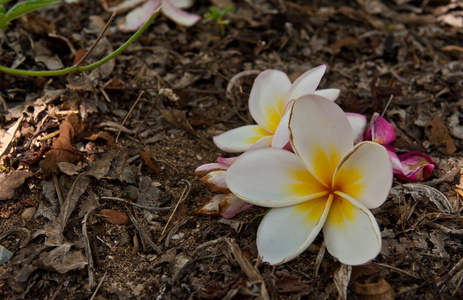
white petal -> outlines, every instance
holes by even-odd
[[[229,193],[230,192],[227,186],[225,179],[226,173],[228,171],[220,170],[216,170],[218,171],[213,171],[208,173],[200,179],[200,182],[209,189],[213,192],[225,193]]]
[[[164,0],[164,2],[168,1],[169,2],[175,7],[178,8],[183,9],[191,7],[194,3],[194,0]]]
[[[338,97],[340,93],[340,90],[335,88],[331,88],[327,89],[323,89],[317,90],[313,93],[315,94],[327,98],[332,101],[335,101]]]
[[[310,200],[298,205],[287,207],[271,209],[264,218],[259,226],[257,234],[257,247],[260,255],[263,259],[263,261],[272,264],[279,264],[287,262],[294,258],[307,249],[307,248],[317,236],[323,225],[329,210],[327,196],[321,198]]]
[[[103,9],[110,12],[114,12],[116,11],[119,13],[123,13],[145,2],[145,0],[125,0],[114,6],[109,6],[109,1],[101,1]]]
[[[184,26],[188,27],[192,26],[201,19],[201,17],[197,15],[188,13],[172,5],[171,1],[167,1],[165,0],[163,1],[162,12],[163,14],[176,23]]]
[[[346,113],[346,115],[350,123],[354,133],[354,141],[357,143],[363,141],[363,138],[365,131],[367,123],[367,119],[364,115],[353,113]]]
[[[137,7],[131,11],[123,18],[118,21],[118,29],[123,32],[134,32],[141,28],[146,21],[154,14],[159,7],[159,0],[149,0],[142,5]]]
[[[311,69],[306,72],[297,78],[294,82],[291,87],[287,92],[285,96],[285,105],[293,99],[296,99],[304,95],[310,94],[314,94],[324,74],[326,69],[326,65],[321,65]]]
[[[250,147],[247,151],[249,151],[257,149],[271,147],[273,138],[273,135],[269,135],[271,136],[266,136],[260,139]]]
[[[389,193],[393,180],[392,166],[386,149],[382,146],[373,142],[362,142],[355,147],[341,162],[334,178],[334,185],[338,191],[346,194],[360,202],[369,209],[376,208],[383,204]]]
[[[256,205],[268,207],[279,207],[293,205],[327,194],[326,190],[305,168],[299,159],[295,154],[285,150],[274,148],[264,148],[246,152],[241,155],[227,171],[226,178],[226,182],[228,187],[235,195],[248,202]]]
[[[194,172],[195,174],[195,176],[203,176],[210,172],[220,170],[227,170],[228,168],[228,166],[223,164],[217,163],[208,163],[210,164],[205,164],[200,166],[196,168]]]
[[[270,146],[277,148],[282,148],[289,143],[290,138],[289,140],[290,135],[289,128],[288,129],[290,114],[290,110],[286,112],[281,120],[279,125],[276,130],[272,140],[272,145]]]
[[[267,70],[262,72],[256,77],[251,90],[249,101],[249,110],[256,123],[263,127],[269,132],[274,133],[283,115],[283,108],[284,96],[290,87],[291,83],[287,75],[281,71],[275,70]]]
[[[336,197],[332,204],[327,218],[323,228],[324,237],[328,252],[344,264],[353,265],[363,264],[373,259],[379,254],[381,247],[381,237],[378,225],[374,217],[367,208],[355,206],[347,200]]]
[[[353,147],[353,132],[348,120],[343,111],[333,102],[323,97],[314,94],[301,97],[296,100],[293,107],[289,125],[291,136],[291,143],[294,151],[303,161],[309,171],[328,187],[331,187],[332,179],[335,170],[342,157]]]
[[[217,136],[213,137],[213,141],[218,148],[224,151],[229,152],[241,152],[245,151],[251,147],[254,143],[258,141],[262,138],[271,134],[258,125],[247,125],[245,126],[239,127],[223,133]]]

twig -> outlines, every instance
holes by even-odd
[[[94,283],[94,268],[93,257],[87,230],[87,222],[88,218],[93,211],[102,207],[106,204],[105,203],[100,205],[99,205],[88,211],[85,215],[82,222],[82,231],[83,237],[85,244],[85,250],[87,258],[88,263],[87,267],[88,271],[88,288],[90,289],[93,287]]]
[[[76,66],[80,66],[87,58],[94,49],[101,39],[107,30],[114,19],[117,13],[117,11],[114,11],[109,20],[106,24],[102,31],[96,40],[90,48],[85,54],[75,65]]]
[[[116,138],[115,142],[118,143],[118,140],[121,133],[123,127],[126,121],[132,112],[135,107],[138,103],[142,96],[145,92],[146,91],[141,91],[137,99],[134,104],[133,104],[131,108],[122,122],[120,126],[120,129],[116,137]]]
[[[102,284],[105,279],[107,272],[108,271],[106,271],[103,276],[98,285],[96,289],[92,295],[93,296],[89,299],[92,300],[95,298],[96,294],[101,286]]]
[[[319,269],[323,260],[325,251],[326,249],[326,245],[324,239],[320,247],[319,252],[316,258],[314,272],[314,277],[318,277],[318,275]]]
[[[127,209],[128,215],[132,223],[135,227],[139,233],[140,235],[149,245],[157,254],[161,254],[162,252],[158,246],[150,239],[146,233],[141,227],[129,208],[127,206]]]
[[[212,246],[217,244],[222,243],[225,241],[225,238],[223,237],[218,238],[218,239],[206,242],[200,245],[193,251],[192,255],[193,255],[198,252],[198,251],[207,247]]]
[[[59,184],[58,178],[57,178],[56,174],[53,174],[53,180],[58,199],[59,201],[60,207],[63,207],[64,203],[61,191]]]
[[[160,237],[161,241],[167,228],[170,223],[171,220],[181,202],[187,197],[191,189],[191,184],[186,180],[183,179],[179,182],[185,184],[186,186],[182,193],[182,194],[173,211],[170,216],[161,234],[161,239]]]
[[[184,219],[173,227],[169,232],[167,235],[165,242],[165,246],[167,249],[170,245],[170,240],[173,235],[178,231],[178,229],[191,219],[193,218],[191,216]]]
[[[122,198],[114,197],[109,197],[105,196],[100,198],[100,199],[105,200],[110,200],[122,202],[132,206],[135,207],[146,210],[151,212],[155,212],[166,211],[170,210],[175,207],[157,207],[145,206],[140,204],[134,203],[128,200]]]
[[[416,279],[421,280],[422,278],[416,275],[410,273],[401,269],[385,264],[381,263],[375,263],[376,265],[381,266],[385,268],[387,268],[394,271],[398,273],[401,273]]]
[[[385,117],[384,116],[387,110],[393,99],[394,95],[392,94],[391,94],[389,99],[381,115],[381,117]]]

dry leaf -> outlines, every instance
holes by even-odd
[[[357,283],[353,283],[351,289],[356,296],[361,300],[391,300],[395,298],[395,293],[390,284],[385,280],[383,279],[377,283],[369,283],[363,284]]]
[[[441,146],[442,144],[445,148],[443,152],[444,154],[449,155],[453,153],[457,150],[454,140],[450,135],[448,130],[443,121],[440,118],[436,117],[431,121],[427,125],[430,131],[429,138],[430,143],[436,146]]]
[[[129,217],[124,213],[116,210],[110,209],[101,209],[100,214],[104,216],[106,221],[113,224],[118,225],[128,225],[131,223]]]
[[[51,150],[46,153],[46,158],[40,162],[40,168],[46,179],[54,173],[58,173],[60,171],[57,165],[58,162],[67,162],[75,165],[81,157],[78,150],[71,144],[82,137],[84,130],[84,126],[79,116],[71,113],[60,126],[59,137],[54,140]]]
[[[7,200],[12,198],[16,189],[23,184],[26,178],[31,177],[33,173],[26,171],[13,171],[8,173],[0,173],[0,200]]]
[[[278,292],[288,294],[292,293],[305,294],[309,293],[313,288],[309,285],[305,283],[300,282],[300,278],[299,276],[291,275],[284,274],[282,278],[276,282],[275,286]]]

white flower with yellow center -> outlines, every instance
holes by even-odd
[[[236,128],[214,137],[214,142],[218,148],[224,151],[231,152],[242,152],[247,150],[252,146],[254,148],[271,147],[283,148],[289,141],[289,133],[288,129],[289,111],[293,100],[307,94],[314,94],[321,95],[328,98],[333,101],[338,97],[340,91],[337,89],[332,89],[316,90],[323,76],[326,69],[326,65],[321,65],[303,73],[292,85],[288,76],[283,72],[276,70],[267,70],[260,73],[256,78],[252,87],[249,100],[249,110],[252,117],[256,121],[257,125],[247,125]]]
[[[352,128],[344,112],[333,102],[323,97],[315,95],[306,95],[296,100],[291,112],[289,122],[290,140],[294,153],[276,148],[267,148],[252,150],[241,155],[227,171],[226,180],[229,189],[243,200],[256,205],[272,208],[262,220],[257,233],[257,245],[259,253],[263,260],[272,264],[282,264],[294,258],[305,250],[313,241],[322,229],[328,252],[344,264],[355,265],[366,263],[377,256],[381,248],[381,237],[378,225],[370,210],[379,207],[386,199],[392,184],[393,177],[391,164],[386,150],[381,145],[371,142],[363,142],[354,146],[354,137]]]

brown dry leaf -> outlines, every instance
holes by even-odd
[[[338,40],[329,46],[333,51],[335,53],[339,53],[342,47],[351,48],[356,46],[359,44],[359,40],[355,37],[353,37],[347,36],[349,37],[345,37]]]
[[[463,53],[463,47],[461,47],[457,45],[448,45],[443,47],[442,46],[441,51],[450,52],[454,52],[452,51],[459,52]]]
[[[32,32],[37,35],[44,37],[48,37],[49,33],[51,33],[55,32],[55,28],[54,27],[51,23],[47,22],[43,19],[43,17],[36,13],[29,13],[20,17],[20,21],[22,25],[28,32]]]
[[[16,189],[23,184],[26,178],[31,177],[33,173],[26,171],[14,171],[7,173],[0,173],[0,200],[7,200],[12,198]]]
[[[89,137],[85,137],[85,141],[86,140],[94,141],[98,139],[102,139],[106,141],[110,147],[115,145],[114,138],[110,133],[104,131],[102,132],[94,133],[90,136]]]
[[[443,152],[444,154],[449,155],[453,153],[457,150],[454,139],[450,135],[448,130],[443,121],[439,117],[435,117],[432,121],[427,124],[427,128],[429,128],[430,132],[428,139],[434,146],[439,146],[443,145],[445,148]]]
[[[35,262],[33,264],[34,266],[54,272],[58,272],[64,274],[70,271],[79,270],[83,269],[87,264],[87,260],[84,256],[80,251],[70,251],[71,247],[71,244],[64,244],[57,247],[49,252],[44,252],[40,254],[40,258]]]
[[[177,127],[195,135],[194,130],[186,117],[186,113],[185,111],[177,110],[161,109],[160,111],[162,116],[170,123]]]
[[[309,293],[313,288],[309,285],[305,283],[300,282],[300,278],[299,276],[291,275],[284,274],[282,278],[276,282],[275,286],[278,292],[288,294],[292,293],[305,294]]]
[[[51,150],[46,153],[46,158],[40,162],[40,167],[42,172],[46,178],[50,177],[54,173],[58,173],[59,171],[58,162],[66,162],[74,164],[77,163],[81,156],[80,157],[78,150],[71,144],[82,137],[84,130],[84,125],[81,120],[80,117],[74,114],[70,114],[60,126],[59,134],[60,133],[58,138],[54,140]]]
[[[104,216],[106,221],[113,224],[118,225],[129,225],[131,222],[128,216],[124,213],[116,210],[110,209],[101,209],[100,214]]]
[[[357,283],[353,283],[351,289],[358,299],[365,300],[391,300],[395,298],[395,293],[390,284],[386,280],[382,279],[382,280],[376,283],[369,283],[363,284]]]

